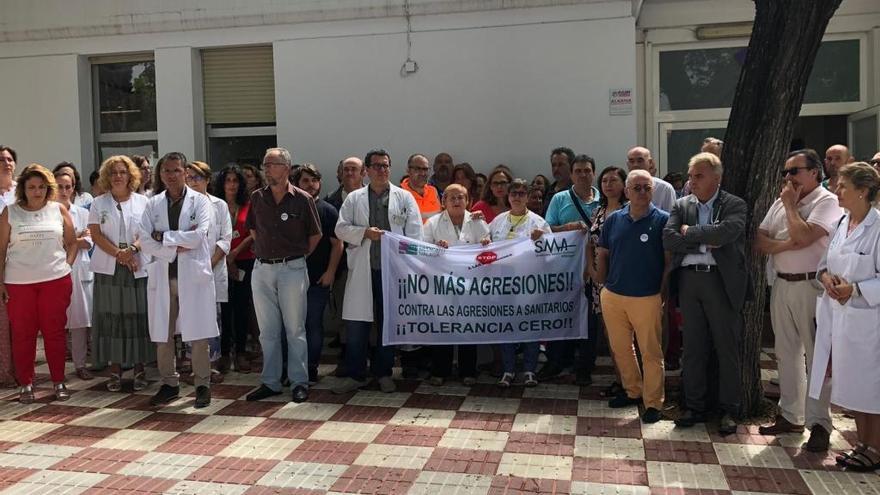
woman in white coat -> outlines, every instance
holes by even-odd
[[[467,210],[470,200],[468,191],[464,186],[457,184],[450,184],[443,193],[443,212],[430,218],[423,227],[423,241],[436,244],[444,248],[457,245],[477,243],[488,236],[490,230],[481,211],[472,213]],[[451,374],[454,350],[455,346],[447,345],[431,346],[431,375],[430,383],[435,386],[440,386]],[[477,371],[476,367],[477,353],[475,345],[458,345],[458,370],[463,384],[469,386],[476,382]]]
[[[220,304],[229,302],[228,273],[225,257],[229,253],[232,237],[232,226],[228,207],[225,201],[208,193],[208,188],[211,178],[211,168],[206,162],[194,161],[188,164],[186,168],[186,182],[189,187],[198,192],[207,196],[211,203],[213,210],[212,222],[208,237],[209,244],[213,247],[211,258],[211,263],[214,279],[218,326],[220,321]],[[210,361],[215,364],[221,357],[220,339],[219,337],[210,341]],[[222,382],[223,376],[217,368],[212,365],[212,381],[217,384]]]
[[[837,457],[837,463],[852,471],[872,471],[880,468],[880,326],[880,214],[872,205],[880,189],[880,175],[867,163],[854,163],[841,168],[836,192],[841,206],[849,212],[842,218],[833,234],[826,253],[819,265],[818,277],[826,291],[817,305],[817,331],[810,385],[810,396],[818,398],[823,382],[830,373],[831,379],[831,402],[851,411],[855,418],[859,443],[854,449]]]
[[[71,352],[76,374],[81,380],[90,380],[94,378],[86,367],[86,359],[88,351],[88,334],[91,323],[93,284],[94,275],[89,266],[90,262],[89,251],[93,245],[88,226],[89,211],[72,203],[72,199],[75,194],[75,176],[65,169],[54,173],[58,189],[57,201],[67,208],[73,221],[77,246],[77,255],[71,271],[72,287],[71,300],[67,310],[67,320],[66,327],[70,332]]]
[[[101,166],[97,183],[106,193],[99,195],[90,206],[88,225],[92,239],[96,246],[91,255],[90,268],[94,275],[92,317],[92,363],[100,367],[110,363],[110,379],[106,384],[108,391],[121,392],[122,363],[134,364],[134,391],[140,391],[148,386],[144,371],[144,363],[155,361],[155,347],[150,343],[147,322],[146,265],[151,259],[142,254],[138,226],[148,199],[136,192],[140,182],[140,171],[127,156],[117,155],[106,159]]]
[[[372,150],[367,154],[364,163],[370,182],[369,186],[352,191],[342,204],[335,230],[338,239],[347,245],[348,275],[345,291],[342,316],[345,321],[348,340],[345,359],[349,377],[332,391],[338,393],[344,393],[356,390],[367,384],[366,362],[370,329],[374,320],[381,328],[382,318],[381,265],[371,260],[377,253],[370,254],[373,243],[380,243],[382,232],[386,230],[418,240],[422,239],[422,223],[417,203],[410,193],[390,183],[390,156],[384,150]],[[394,358],[394,347],[383,346],[379,336],[372,362],[372,372],[377,378],[382,392],[392,392],[397,388],[391,377]],[[378,218],[371,222],[371,195],[380,206],[387,205],[387,218]],[[386,225],[384,229],[376,225]]]
[[[143,252],[154,257],[148,268],[149,276],[147,289],[150,336],[157,348],[157,362],[162,382],[160,389],[151,399],[151,405],[163,405],[175,399],[179,396],[179,379],[176,369],[174,335],[179,333],[183,341],[192,344],[192,366],[196,391],[195,408],[207,407],[210,403],[210,381],[209,340],[219,336],[216,318],[216,301],[211,263],[213,248],[208,239],[214,211],[207,197],[185,186],[185,155],[175,152],[164,155],[157,166],[160,178],[153,196],[149,198],[140,225]],[[179,210],[176,218],[169,218],[169,210]]]
[[[523,237],[529,237],[533,240],[540,238],[543,234],[551,232],[549,224],[537,214],[527,209],[527,197],[529,186],[524,179],[514,179],[510,184],[508,190],[508,201],[511,209],[498,215],[489,225],[491,241],[499,241]],[[539,342],[522,343],[524,350],[524,384],[528,387],[535,387],[538,383],[535,374],[538,362]],[[515,375],[515,352],[517,344],[513,343],[501,344],[501,352],[503,373],[497,385],[504,388],[508,387],[513,383]]]

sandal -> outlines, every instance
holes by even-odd
[[[86,381],[91,380],[95,377],[85,368],[83,367],[81,368],[77,368],[75,372],[76,376],[80,379]]]
[[[133,384],[133,391],[140,391],[145,389],[149,386],[149,382],[146,380],[144,371],[134,373]]]
[[[836,459],[840,465],[849,471],[858,472],[871,472],[880,469],[880,452],[873,448],[864,444],[861,444],[850,452],[843,454]]]
[[[112,373],[106,385],[107,390],[111,392],[120,392],[122,387],[121,384],[121,374]]]

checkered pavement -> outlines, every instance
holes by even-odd
[[[258,374],[228,374],[224,383],[213,387],[213,405],[200,411],[192,408],[194,389],[182,384],[181,399],[159,409],[147,403],[157,384],[139,393],[108,393],[100,379],[89,382],[71,380],[72,398],[64,403],[53,402],[44,366],[38,368],[44,381],[38,388],[36,404],[20,405],[15,390],[0,394],[0,489],[2,493],[255,494],[391,493],[426,494],[547,493],[572,494],[742,494],[753,493],[830,494],[880,494],[880,475],[841,472],[834,464],[833,453],[818,455],[799,450],[807,436],[762,437],[754,426],[742,426],[737,434],[720,438],[709,425],[677,430],[669,420],[650,425],[640,424],[637,408],[608,409],[598,392],[611,381],[609,361],[601,359],[593,387],[579,387],[563,383],[545,383],[536,388],[497,389],[488,378],[469,388],[455,382],[436,388],[422,382],[397,380],[398,391],[389,395],[369,389],[340,396],[329,393],[336,379],[327,376],[312,390],[308,403],[290,403],[288,393],[258,403],[246,402],[243,397],[258,384]],[[836,413],[832,449],[845,449],[854,438],[854,423]],[[764,380],[776,376],[772,357],[764,354]]]

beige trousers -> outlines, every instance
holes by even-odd
[[[179,375],[176,368],[175,332],[177,319],[179,314],[178,280],[175,277],[169,280],[170,303],[168,337],[165,343],[157,343],[157,364],[162,383],[174,387],[179,386]],[[192,355],[191,359],[195,386],[209,386],[211,371],[209,356],[209,339],[201,339],[190,342],[192,346]]]
[[[619,295],[603,287],[600,297],[602,312],[613,357],[620,374],[623,387],[630,398],[642,398],[646,408],[650,407],[662,411],[665,397],[665,380],[664,357],[662,349],[662,302],[659,294],[645,297],[632,297]],[[642,367],[640,370],[633,342],[633,335],[637,341],[642,358]]]

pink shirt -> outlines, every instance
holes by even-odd
[[[844,213],[843,209],[839,206],[837,196],[819,185],[797,203],[799,215],[809,224],[819,226],[827,232],[833,232]],[[778,273],[794,274],[815,272],[820,261],[827,249],[829,238],[827,234],[806,247],[800,249],[781,252],[772,256],[773,268]],[[781,200],[777,199],[770,208],[760,225],[758,229],[768,231],[770,239],[779,240],[785,240],[789,239],[788,227],[785,210]]]

